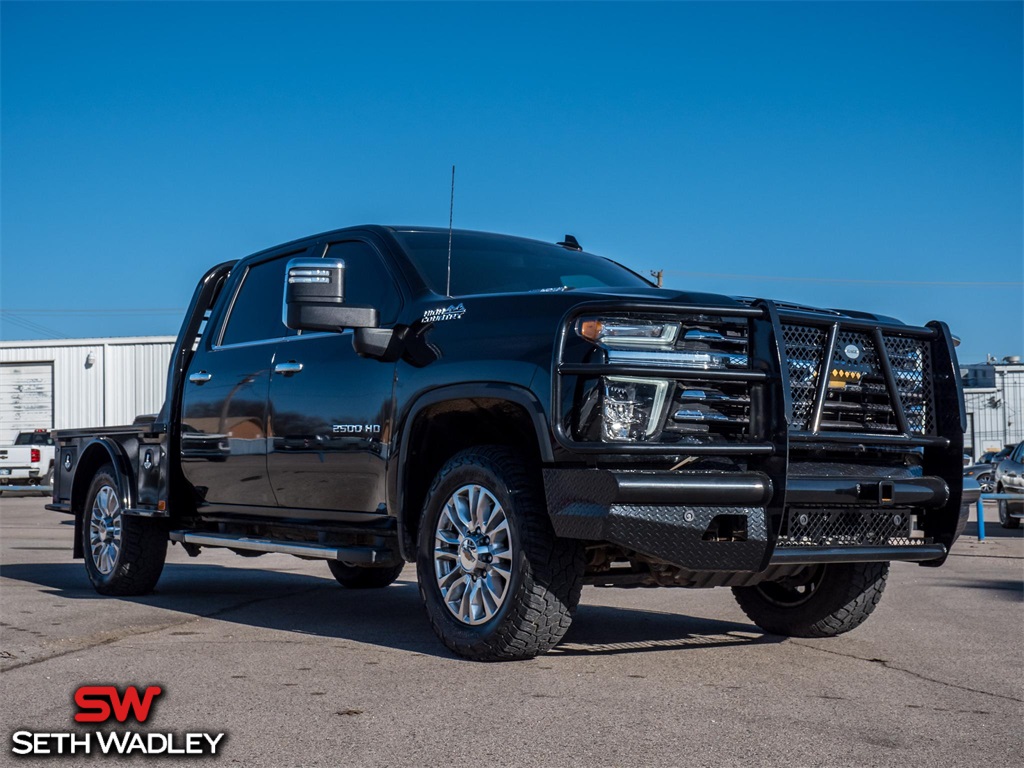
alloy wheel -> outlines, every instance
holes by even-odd
[[[507,517],[504,509],[492,492],[480,485],[464,485],[453,492],[443,505],[435,532],[434,569],[437,582],[443,601],[453,616],[466,625],[481,625],[492,619],[500,609],[508,594],[513,568],[513,542]]]
[[[115,489],[109,485],[102,485],[94,498],[89,521],[89,538],[92,561],[99,573],[107,575],[113,571],[117,563],[122,544],[122,508]]]

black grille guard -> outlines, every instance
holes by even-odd
[[[873,448],[885,450],[913,449],[922,452],[923,476],[941,479],[949,490],[944,503],[924,516],[923,523],[927,539],[947,550],[957,536],[962,490],[961,458],[966,417],[952,335],[945,323],[932,321],[924,327],[793,309],[780,310],[771,300],[757,300],[750,305],[710,306],[648,302],[598,301],[579,304],[563,317],[552,366],[552,425],[555,441],[565,450],[584,459],[642,455],[647,457],[726,456],[745,458],[748,471],[761,473],[769,479],[773,492],[765,506],[770,542],[764,563],[767,567],[788,504],[799,503],[797,491],[790,500],[787,493],[790,450],[820,448],[856,452]],[[605,375],[670,378],[677,381],[721,379],[748,384],[752,405],[749,430],[744,439],[726,443],[692,444],[666,443],[613,443],[578,439],[571,434],[574,405],[572,384]],[[700,315],[710,324],[716,318],[743,318],[748,324],[748,368],[717,371],[649,365],[640,362],[614,365],[567,359],[569,345],[588,344],[574,334],[577,318],[596,315]],[[852,431],[833,431],[823,428],[821,416],[828,388],[827,370],[839,333],[865,334],[874,344],[898,431],[884,434]],[[784,323],[820,329],[829,344],[822,352],[812,413],[804,429],[795,416],[783,328]],[[930,418],[923,429],[913,430],[892,365],[887,356],[887,339],[905,339],[926,344],[930,363]]]

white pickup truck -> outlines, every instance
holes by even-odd
[[[42,429],[18,434],[13,445],[0,446],[0,490],[36,486],[49,491],[53,483],[55,447],[53,438],[49,430]]]

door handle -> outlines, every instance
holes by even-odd
[[[205,371],[198,371],[200,372],[192,373],[189,377],[189,381],[200,385],[209,381],[212,379],[212,374]]]
[[[303,363],[292,361],[285,362],[276,364],[274,368],[274,373],[288,376],[296,374],[303,370]]]

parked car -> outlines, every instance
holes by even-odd
[[[999,499],[999,513],[1000,521],[1004,528],[1014,529],[1019,528],[1024,517],[1024,440],[1012,449],[1010,455],[999,462],[994,468],[994,480],[997,493],[1020,495],[1020,500],[1012,499]]]
[[[985,463],[965,467],[963,472],[964,478],[970,478],[977,482],[980,487],[982,493],[991,493],[995,491],[994,469],[994,465],[989,463]]]
[[[1013,446],[1007,446],[1002,449],[997,451],[986,451],[979,459],[978,464],[996,464],[1004,458],[1006,458],[1013,449]]]
[[[982,493],[994,493],[996,488],[995,475],[995,466],[1012,452],[1014,446],[1008,446],[999,451],[989,451],[982,454],[978,463],[964,468],[964,477],[972,478],[979,484]]]
[[[386,588],[413,562],[429,620],[442,641],[457,654],[479,660],[526,659],[553,648],[569,627],[584,583],[606,586],[729,587],[751,621],[773,634],[822,638],[847,632],[866,620],[881,597],[892,560],[941,566],[967,518],[961,500],[964,415],[953,336],[941,321],[918,327],[876,315],[658,288],[624,266],[583,252],[572,236],[557,244],[476,232],[374,226],[313,236],[210,269],[198,285],[171,356],[165,404],[155,420],[130,426],[59,431],[59,474],[49,508],[75,516],[74,554],[101,595],[141,595],[156,586],[170,540],[193,556],[216,546],[251,555],[270,551],[326,560],[334,579],[347,588]]]
[[[39,486],[48,492],[53,485],[54,461],[54,440],[49,430],[38,429],[33,431],[22,432],[17,435],[13,444],[0,447],[0,491],[6,486]]]

